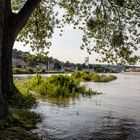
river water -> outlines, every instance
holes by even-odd
[[[38,108],[32,109],[36,112],[40,113],[42,117],[42,122],[37,125],[37,129],[35,131],[45,140],[140,140],[140,75],[117,74],[118,79],[108,83],[97,83],[91,82],[81,83],[86,85],[87,88],[91,88],[98,91],[103,93],[103,94],[90,97],[83,97],[81,96],[69,99],[45,100],[39,100]]]

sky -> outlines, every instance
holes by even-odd
[[[62,36],[59,35],[60,32],[57,29],[55,32],[52,39],[52,47],[48,50],[49,52],[48,56],[52,56],[53,58],[57,58],[59,60],[64,62],[68,61],[74,63],[84,63],[85,61],[85,57],[89,57],[89,63],[91,64],[95,64],[100,63],[96,61],[96,59],[100,59],[102,57],[98,54],[93,52],[91,53],[93,54],[89,55],[86,50],[82,50],[81,51],[80,46],[82,43],[82,35],[83,35],[81,30],[75,30],[71,27],[73,26],[66,26],[65,30]],[[22,43],[18,43],[16,42],[14,46],[14,48],[16,48],[18,50],[25,51],[23,52],[27,51],[31,53],[34,53],[31,50],[30,46],[23,46]],[[140,51],[138,51],[137,54],[140,55]],[[140,65],[140,62],[139,62],[135,65]]]
[[[82,50],[81,51],[80,46],[82,43],[82,31],[78,30],[74,30],[71,26],[67,26],[62,36],[59,35],[59,31],[57,29],[55,32],[52,39],[52,47],[47,51],[49,51],[49,55],[47,56],[52,56],[53,58],[57,58],[59,60],[64,62],[68,61],[74,63],[84,63],[85,59],[85,57],[89,57],[89,63],[93,63],[91,64],[97,63],[99,62],[96,62],[96,59],[101,57],[97,54],[93,53],[90,55],[85,51],[87,50]],[[17,50],[28,51],[32,54],[31,49],[27,44],[27,46],[23,46],[22,43],[20,43],[16,42],[14,46]]]

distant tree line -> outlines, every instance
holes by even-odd
[[[82,63],[71,63],[68,61],[64,62],[52,57],[48,57],[48,55],[40,54],[31,54],[28,52],[22,52],[21,50],[13,49],[13,52],[12,57],[14,58],[18,58],[24,60],[28,65],[28,66],[32,68],[33,67],[39,63],[41,63],[47,65],[52,64],[53,66],[53,70],[58,70],[62,69],[71,68],[71,70],[78,70],[80,71],[84,69],[94,70],[96,72],[117,72],[112,69],[112,65],[100,64],[91,64],[87,65],[84,63],[80,64]],[[122,68],[123,67],[120,67],[120,71]]]

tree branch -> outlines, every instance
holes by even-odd
[[[6,10],[8,14],[11,14],[12,13],[11,4],[11,0],[5,0],[5,12]]]
[[[16,34],[18,34],[20,30],[24,27],[28,20],[31,15],[35,9],[41,1],[42,0],[27,0],[27,1],[19,12],[15,17],[14,22],[15,27],[16,25],[15,29],[16,27]]]

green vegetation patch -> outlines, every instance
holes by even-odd
[[[20,127],[10,127],[12,128],[3,129],[5,130],[0,130],[0,140],[39,140],[38,136],[37,135],[25,130],[26,129],[24,129]]]
[[[9,114],[8,116],[4,118],[0,118],[0,140],[39,140],[39,139],[36,134],[30,132],[29,130],[36,127],[37,121],[38,123],[41,119],[39,115],[35,113],[30,111],[29,108],[34,107],[32,106],[36,105],[36,101],[35,97],[30,94],[28,90],[22,82],[16,80],[15,83],[19,91],[19,93],[8,98],[8,103],[10,108],[9,110]]]
[[[38,136],[35,134],[29,131],[30,129],[35,128],[37,123],[40,122],[41,119],[39,115],[35,113],[30,111],[31,110],[24,109],[10,108],[10,111],[9,116],[8,116],[4,118],[0,118],[0,140],[39,140]]]
[[[24,69],[26,68],[22,69],[24,68],[13,68],[12,70],[14,75],[15,74],[32,74],[36,72],[32,69],[30,68]]]
[[[117,79],[117,77],[113,75],[102,75],[95,73],[90,73],[89,71],[85,70],[84,71],[78,72],[73,72],[71,76],[75,79],[79,79],[81,81],[87,81],[102,82],[107,82]]]
[[[4,118],[0,118],[0,129],[3,129],[11,127],[22,127],[26,129],[30,129],[35,128],[37,123],[40,122],[41,119],[39,115],[35,113],[30,111],[31,110],[24,109],[10,108],[10,112],[9,116],[8,116]]]
[[[30,92],[29,94],[29,89],[27,87],[24,82],[17,80],[14,81],[15,85],[19,91],[19,93],[14,96],[10,97],[8,100],[10,107],[22,108],[27,109],[25,108],[30,108],[37,105],[37,103],[35,98]]]
[[[36,72],[39,73],[47,73],[45,69],[35,70],[34,70],[31,68],[14,68],[12,70],[14,75],[15,74],[35,74]]]
[[[92,73],[93,81],[96,82],[109,82],[114,80],[118,78],[117,77],[113,75],[101,75],[94,73],[93,75]]]
[[[17,121],[19,125],[25,128],[31,128],[29,129],[34,128],[35,128],[38,121],[39,123],[40,119],[40,116],[34,112],[29,111],[31,110],[24,109],[20,109],[12,108],[11,107],[10,112],[13,118]]]
[[[38,136],[35,134],[30,132],[29,130],[33,128],[36,128],[36,124],[41,120],[39,115],[35,113],[30,111],[31,110],[23,109],[12,108],[11,107],[9,116],[8,116],[4,118],[0,118],[0,140],[31,140],[39,140]]]
[[[22,86],[26,87],[29,91],[33,91],[34,92],[38,95],[43,95],[47,97],[68,97],[75,96],[77,94],[86,94],[84,95],[91,94],[95,94],[98,92],[94,92],[91,90],[86,90],[86,88],[85,87],[80,85],[80,80],[67,75],[55,75],[45,79],[43,79],[38,73],[35,77],[29,80],[24,81],[21,86]],[[17,88],[19,85],[18,83],[18,85]]]

